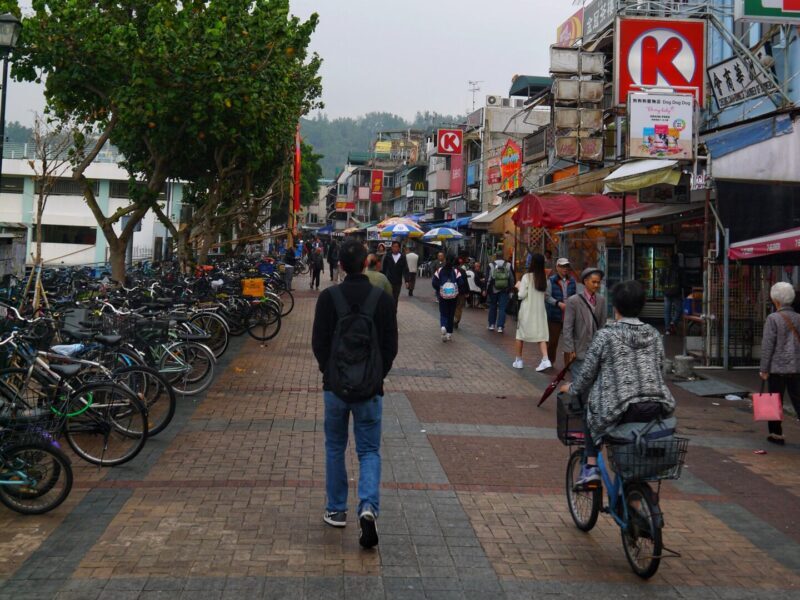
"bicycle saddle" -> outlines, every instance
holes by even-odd
[[[65,333],[72,338],[78,340],[90,340],[94,338],[97,333],[93,331],[79,330],[64,330],[64,334]]]
[[[71,377],[77,374],[81,369],[83,365],[75,364],[59,364],[55,365],[50,365],[49,367],[52,371],[56,373],[62,377],[67,378]]]
[[[114,346],[120,343],[122,336],[109,334],[107,335],[97,335],[94,339],[101,344],[107,346]]]

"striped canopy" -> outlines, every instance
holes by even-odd
[[[413,238],[417,238],[423,236],[423,231],[414,225],[410,225],[401,223],[387,225],[380,232],[380,236],[384,238],[404,238],[408,237]]]
[[[409,218],[405,217],[391,217],[384,220],[377,224],[377,228],[379,232],[385,228],[391,225],[401,224],[406,225],[410,227],[419,228],[416,222]]]
[[[422,241],[443,241],[463,238],[464,236],[456,230],[448,227],[439,227],[430,230],[422,236]]]

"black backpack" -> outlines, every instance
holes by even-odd
[[[356,402],[368,400],[379,393],[383,382],[383,362],[374,317],[379,299],[385,292],[381,289],[373,287],[362,306],[349,306],[345,297],[340,288],[336,286],[329,289],[337,312],[337,322],[334,332],[330,358],[326,367],[326,381],[334,393],[345,402]]]

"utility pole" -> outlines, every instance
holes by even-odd
[[[479,84],[483,82],[482,80],[476,81],[471,80],[468,81],[469,85],[469,90],[472,95],[472,110],[475,111],[476,101],[476,93],[481,90]]]

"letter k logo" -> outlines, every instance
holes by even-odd
[[[678,37],[671,37],[659,48],[658,42],[653,36],[646,36],[642,41],[642,85],[657,85],[659,75],[671,85],[678,86],[689,86],[689,81],[677,68],[675,62],[683,48],[683,43]]]

